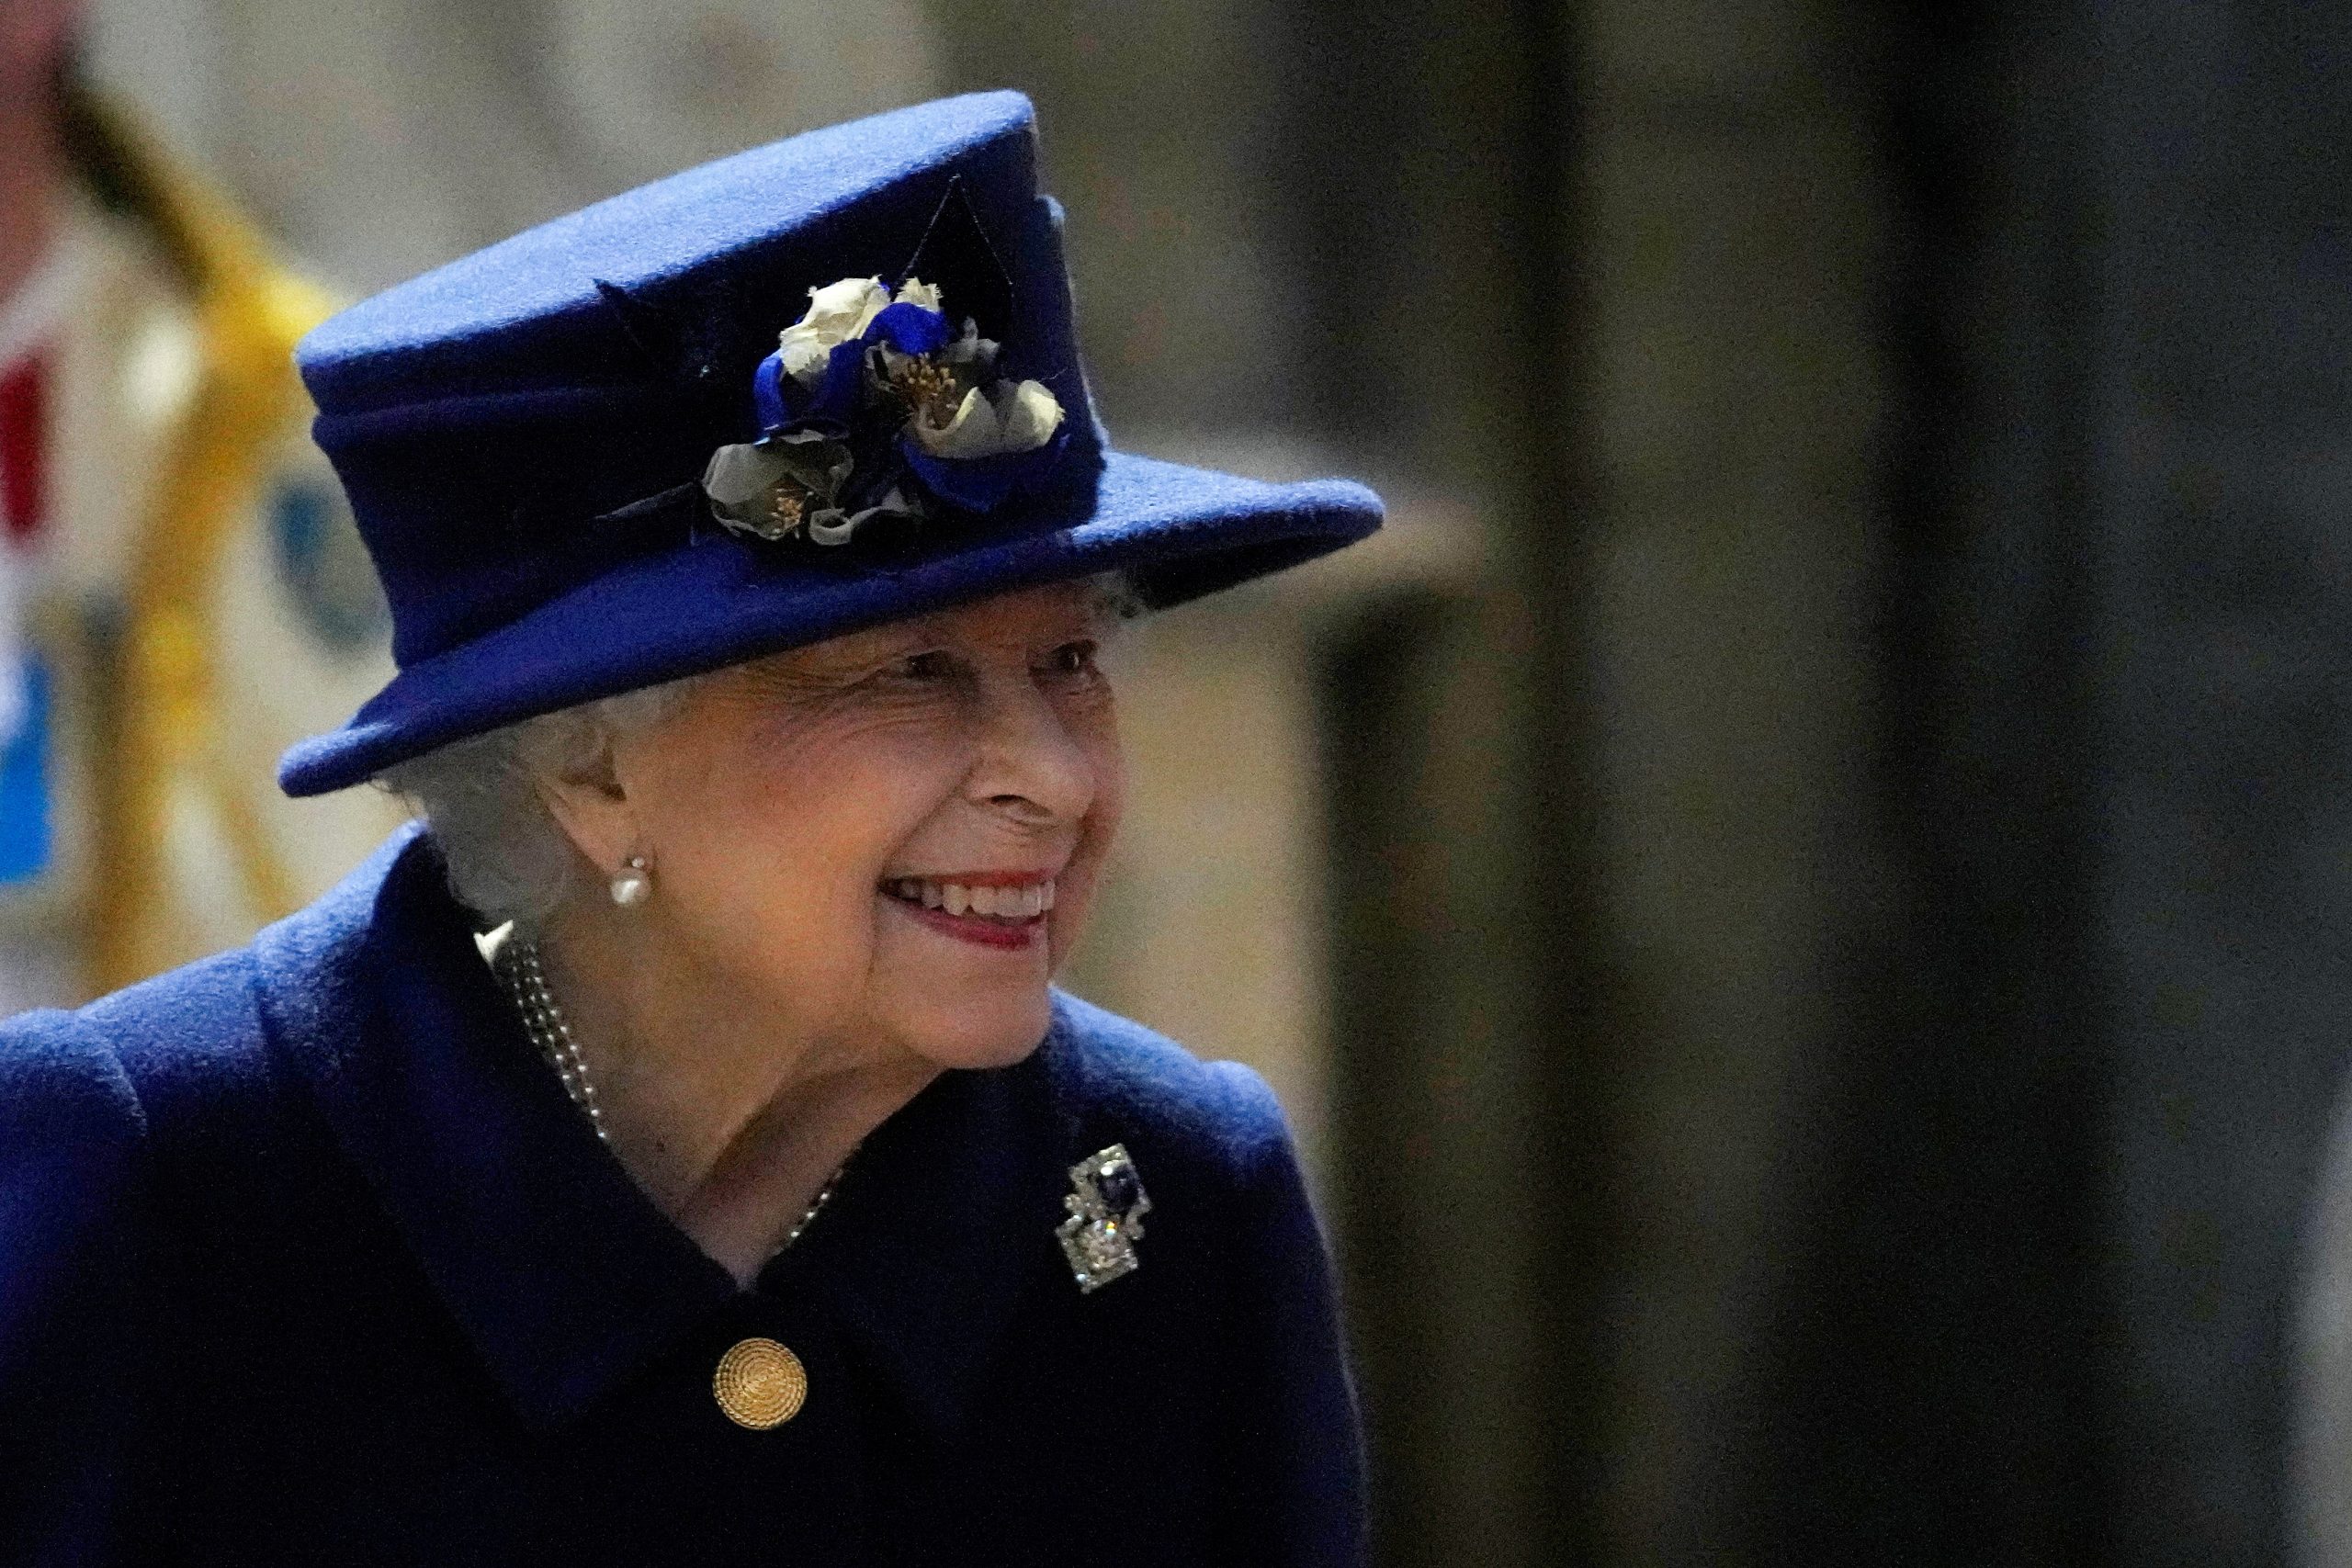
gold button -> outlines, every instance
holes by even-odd
[[[729,1419],[749,1429],[770,1429],[792,1418],[804,1404],[808,1382],[802,1362],[790,1349],[772,1338],[754,1337],[742,1339],[730,1348],[719,1360],[714,1377],[714,1392],[718,1405]]]

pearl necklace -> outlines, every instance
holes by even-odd
[[[596,1091],[577,1042],[548,984],[541,956],[535,941],[512,934],[500,946],[494,966],[520,1011],[527,1032],[558,1075],[570,1099],[584,1112],[600,1142],[611,1146]],[[792,1247],[829,1202],[848,1162],[846,1157],[823,1185],[770,1256]]]
[[[585,1112],[599,1140],[610,1146],[596,1091],[569,1025],[546,980],[543,964],[536,942],[514,934],[500,947],[498,969],[521,1013],[527,1032],[558,1074],[569,1098]]]

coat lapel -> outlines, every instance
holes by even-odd
[[[563,1420],[669,1346],[734,1293],[734,1280],[647,1201],[594,1136],[540,1060],[473,942],[466,915],[448,894],[430,840],[410,828],[324,901],[257,940],[263,1008],[274,1035],[314,1091],[345,1151],[359,1168],[445,1302],[526,1417],[543,1425]]]

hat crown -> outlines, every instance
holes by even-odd
[[[941,303],[953,319],[977,308],[1004,374],[1042,382],[1067,412],[1066,480],[1082,479],[1106,443],[1079,360],[1057,204],[1036,192],[1035,107],[1021,92],[998,90],[934,100],[795,136],[659,180],[523,232],[360,302],[320,325],[297,346],[297,362],[320,410],[313,434],[337,469],[392,608],[394,660],[404,668],[473,640],[646,553],[674,547],[711,517],[695,485],[717,447],[755,437],[752,373],[820,288],[854,275],[896,280],[920,254],[926,283],[951,280]]]
[[[679,327],[719,347],[731,339],[768,340],[806,307],[807,290],[865,270],[888,276],[908,259],[888,250],[894,237],[908,250],[955,175],[988,227],[1010,226],[1036,197],[1035,107],[1023,93],[1004,89],[937,99],[802,133],[679,173],[534,227],[360,301],[320,324],[298,344],[295,360],[320,411],[335,414],[645,374],[639,345],[607,304],[614,293],[664,301]]]

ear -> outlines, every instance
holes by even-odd
[[[612,735],[599,725],[539,768],[536,782],[544,805],[578,852],[600,875],[609,875],[631,855],[640,852],[640,828],[633,802],[616,766]]]

